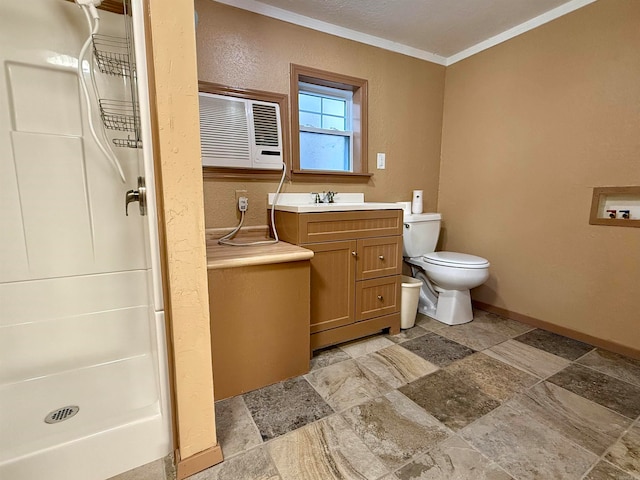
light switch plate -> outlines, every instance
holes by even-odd
[[[386,167],[386,157],[385,153],[377,153],[377,169],[385,169]]]

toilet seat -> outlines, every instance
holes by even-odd
[[[425,262],[434,265],[457,268],[474,269],[481,269],[490,267],[490,263],[484,258],[468,254],[453,252],[434,252],[425,254],[422,258]]]

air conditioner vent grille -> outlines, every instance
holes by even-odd
[[[240,102],[230,102],[213,97],[200,95],[200,120],[202,156],[206,158],[215,158],[243,162],[250,162],[250,147],[247,141],[248,133],[247,119],[244,104]]]
[[[279,147],[278,130],[278,124],[276,110],[275,106],[258,104],[252,104],[253,111],[255,139],[256,145],[261,146]]]

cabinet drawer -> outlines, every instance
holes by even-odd
[[[358,321],[398,312],[399,310],[401,280],[399,276],[393,276],[361,281],[356,283],[356,321]]]
[[[280,238],[285,241],[298,245],[313,243],[390,236],[402,236],[403,216],[402,210],[371,210],[367,211],[353,211],[337,212],[303,213],[299,214],[290,212],[276,211],[276,225]]]
[[[357,257],[357,279],[362,280],[380,277],[400,274],[402,266],[402,237],[385,237],[381,238],[365,239],[358,240]]]

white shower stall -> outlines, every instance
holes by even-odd
[[[86,17],[76,4],[63,0],[0,1],[0,251],[0,478],[10,480],[102,480],[167,455],[172,449],[167,358],[157,226],[146,70],[142,0],[132,0],[130,22],[137,59],[133,76],[108,75],[95,71],[99,96],[117,102],[130,101],[135,110],[137,134],[110,130],[106,138],[129,146],[112,146],[126,178],[124,183],[89,133],[89,113],[100,132],[105,119],[98,109],[98,98],[92,95],[90,113],[78,82],[78,55],[89,33]],[[100,11],[100,33],[116,39],[127,38],[125,15]],[[146,181],[147,213],[141,216],[137,203],[129,204],[129,216],[125,215],[125,194],[138,188],[139,176]],[[89,70],[96,65],[88,58],[80,65],[89,82]]]

